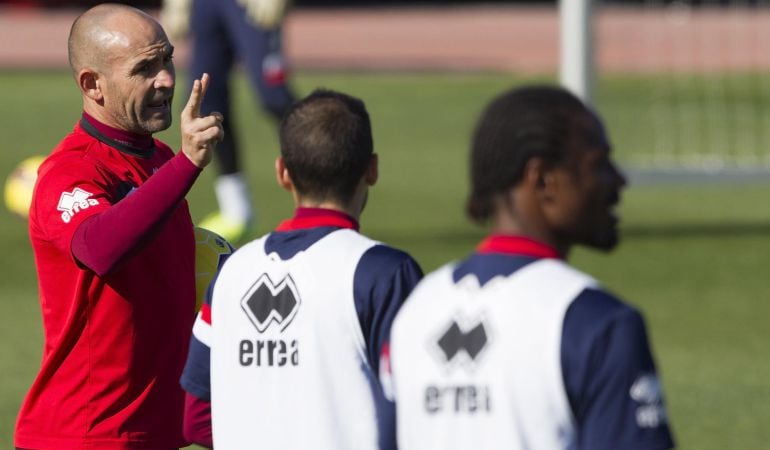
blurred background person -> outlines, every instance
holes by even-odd
[[[619,241],[617,208],[626,179],[610,157],[611,147],[600,118],[567,90],[548,86],[526,86],[503,93],[488,106],[477,125],[471,149],[471,192],[466,211],[475,222],[491,225],[491,233],[469,257],[431,272],[413,291],[393,323],[390,344],[383,347],[383,385],[391,387],[396,401],[398,445],[401,449],[531,448],[536,449],[667,449],[673,447],[661,390],[642,314],[566,262],[572,246],[581,245],[605,251],[612,250]]]
[[[287,80],[288,70],[282,50],[282,23],[289,5],[289,0],[164,0],[160,18],[172,37],[178,38],[188,34],[191,40],[190,79],[199,78],[203,72],[211,74],[211,81],[201,112],[219,111],[231,118],[231,77],[235,63],[240,63],[253,87],[258,93],[264,110],[278,123],[295,98]],[[247,234],[255,219],[246,176],[243,172],[237,134],[234,129],[234,120],[230,119],[224,122],[225,137],[215,150],[220,172],[213,185],[219,209],[204,218],[200,226],[216,232],[235,244]]]

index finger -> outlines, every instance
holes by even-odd
[[[194,80],[192,89],[187,103],[184,109],[184,114],[189,118],[196,118],[200,117],[200,110],[201,104],[209,84],[209,75],[205,72],[200,79]]]

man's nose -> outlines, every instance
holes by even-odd
[[[174,73],[168,69],[164,69],[159,71],[155,79],[155,88],[173,88],[175,84],[175,80]]]

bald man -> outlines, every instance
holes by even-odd
[[[45,339],[41,368],[24,401],[16,423],[15,446],[25,449],[175,449],[186,444],[182,436],[184,396],[178,382],[184,363],[193,320],[195,299],[193,226],[184,197],[201,171],[211,161],[214,147],[223,135],[221,114],[200,115],[200,105],[209,82],[207,74],[195,81],[189,101],[181,115],[182,150],[176,154],[151,134],[170,127],[175,75],[172,59],[173,49],[160,25],[151,16],[131,7],[104,3],[87,11],[73,23],[68,44],[71,67],[83,101],[83,114],[71,133],[63,139],[40,167],[29,216],[29,230],[36,261]]]

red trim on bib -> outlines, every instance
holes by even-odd
[[[348,215],[340,211],[323,208],[303,208],[301,207],[296,209],[295,216],[291,219],[283,221],[276,229],[276,231],[288,231],[311,228],[328,226],[358,230],[359,226],[358,222]]]
[[[540,258],[561,258],[556,249],[546,244],[525,237],[512,235],[502,235],[498,234],[489,236],[480,243],[477,248],[477,253],[497,253]]]
[[[210,325],[211,325],[211,308],[209,304],[204,304],[200,306],[202,307],[200,309],[201,319],[206,323]]]

